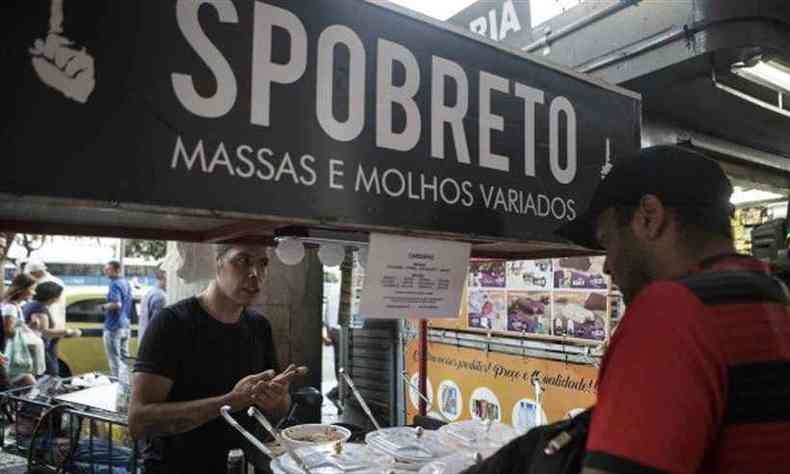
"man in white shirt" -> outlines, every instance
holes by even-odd
[[[36,259],[29,259],[25,267],[25,271],[35,279],[37,285],[46,281],[50,281],[56,283],[65,289],[66,286],[62,280],[48,272],[46,266],[43,261]],[[66,304],[64,292],[55,303],[49,306],[49,310],[54,328],[60,329],[64,329],[66,320]]]

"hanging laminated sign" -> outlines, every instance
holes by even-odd
[[[367,318],[398,319],[412,318],[416,319],[457,318],[461,311],[461,302],[468,266],[471,245],[467,243],[403,237],[372,233],[365,280],[360,307],[360,316]]]

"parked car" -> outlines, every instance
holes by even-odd
[[[101,305],[106,304],[107,286],[67,286],[64,292],[66,301],[66,325],[70,328],[79,328],[82,332],[82,338],[66,339],[61,339],[59,346],[59,362],[62,376],[75,375],[96,371],[107,373],[109,368],[103,346],[102,335],[104,315]],[[132,327],[130,343],[130,355],[134,356],[137,352],[137,308],[147,288],[133,292],[134,303],[132,313]]]

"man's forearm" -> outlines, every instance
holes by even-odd
[[[199,427],[212,420],[220,415],[220,408],[224,405],[231,404],[229,396],[222,396],[186,402],[166,402],[146,404],[131,407],[129,418],[129,428],[133,438],[140,439],[147,437],[176,435],[187,432]]]

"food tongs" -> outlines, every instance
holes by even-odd
[[[409,450],[413,450],[421,453],[428,457],[433,457],[434,455],[430,450],[419,445],[419,440],[422,436],[424,430],[420,427],[415,428],[415,443],[403,446],[397,444],[383,436],[377,437],[376,442],[391,451],[393,454]],[[373,415],[368,405],[356,387],[352,379],[349,377],[344,368],[342,368],[338,371],[344,380],[351,389],[358,402],[377,430],[381,431],[382,428]]]
[[[310,470],[302,459],[295,452],[292,446],[288,443],[279,435],[279,431],[275,430],[262,413],[252,406],[247,413],[253,416],[258,422],[262,424],[278,443],[284,447],[288,453],[305,473],[310,474]],[[230,407],[226,405],[220,408],[221,416],[234,428],[240,433],[258,449],[267,456],[273,460],[276,456],[272,451],[253,435],[240,425],[230,414]]]

